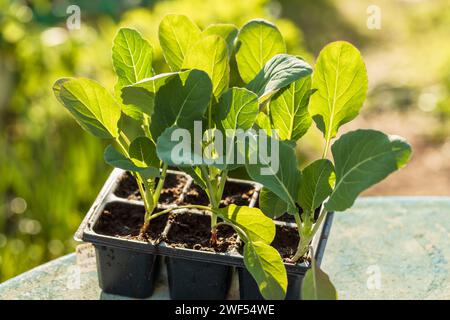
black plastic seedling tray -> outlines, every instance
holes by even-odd
[[[80,226],[75,235],[75,240],[93,243],[96,250],[99,285],[105,292],[115,294],[138,298],[150,297],[152,293],[156,276],[159,271],[160,259],[166,256],[170,295],[174,299],[224,299],[230,286],[231,274],[235,268],[239,271],[240,294],[242,299],[258,299],[262,298],[254,280],[245,269],[243,258],[236,247],[232,247],[228,252],[220,253],[173,247],[163,240],[169,231],[172,223],[169,218],[159,243],[153,243],[110,236],[97,233],[94,229],[101,216],[106,205],[116,202],[142,206],[142,201],[130,200],[117,197],[114,193],[119,184],[121,177],[126,173],[122,170],[114,169]],[[289,285],[287,299],[298,299],[301,281],[308,268],[306,263],[299,264],[285,264],[288,272]],[[333,214],[329,213],[312,243],[318,265],[322,260]],[[249,206],[255,206],[261,185],[245,180],[229,179],[229,182],[250,185],[256,190],[249,202]],[[168,170],[168,174],[182,175],[186,177],[187,181],[180,196],[181,200],[193,183],[193,179],[181,172]],[[203,215],[208,214],[200,211],[189,210],[190,213]],[[290,223],[276,221],[278,225],[296,226]],[[188,210],[180,209],[173,214],[183,214]],[[166,209],[168,205],[158,205],[159,209]]]

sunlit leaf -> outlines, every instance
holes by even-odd
[[[315,261],[313,261],[311,268],[307,271],[303,280],[302,285],[302,300],[337,300],[337,294],[336,290],[334,286],[331,282],[327,274],[323,271],[316,265]]]
[[[385,178],[390,174],[406,164],[411,154],[411,147],[403,138],[395,136],[388,136],[381,132],[373,130],[356,130],[343,135],[332,145],[332,150],[335,166],[336,178],[335,187],[331,195],[329,200],[326,204],[326,208],[331,211],[343,211],[351,207],[359,194],[371,186],[379,182]]]
[[[255,77],[246,87],[257,94],[261,103],[265,101],[279,90],[287,86],[293,82],[309,75],[312,73],[312,69],[310,65],[303,60],[293,56],[285,54],[279,54],[269,60]]]
[[[269,22],[261,19],[256,19],[250,21],[242,27],[238,34],[236,46],[236,59],[240,75],[246,84],[255,78],[255,77],[271,58],[278,54],[286,52],[286,47],[282,36],[276,26]]]
[[[185,57],[191,46],[201,39],[202,34],[201,31],[195,23],[187,17],[183,15],[169,14],[163,18],[159,26],[159,40],[165,59],[173,72],[180,70]]]
[[[201,39],[190,48],[186,55],[182,65],[183,69],[196,69],[204,71],[208,74],[212,82],[213,88],[213,93],[216,98],[217,99],[228,86],[230,70],[227,45],[225,41],[222,37],[216,35],[212,35]]]
[[[53,87],[55,95],[67,110],[68,109],[83,129],[100,138],[116,138],[119,134],[118,123],[121,116],[121,110],[120,106],[110,93],[98,83],[92,80],[84,78],[66,78],[58,80]]]
[[[311,80],[310,76],[308,76],[295,81],[286,87],[277,92],[271,99],[268,105],[272,126],[278,130],[278,135],[281,140],[291,140],[295,141],[301,138],[307,131],[311,125],[312,119],[308,111],[309,100],[312,93],[311,88]]]
[[[313,213],[331,193],[334,182],[334,171],[333,164],[328,159],[319,159],[307,166],[302,172],[302,176],[298,196],[298,203],[305,212]]]
[[[329,44],[321,51],[316,64],[312,82],[312,87],[318,91],[311,97],[309,110],[318,128],[323,132],[324,136],[328,141],[335,137],[340,126],[354,119],[358,114],[366,97],[368,82],[367,74],[365,65],[360,53],[354,46],[347,42],[340,41]]]
[[[261,294],[265,299],[272,300],[281,300],[285,298],[287,287],[287,275],[286,270],[280,255],[276,249],[265,243],[260,241],[254,242],[250,241],[245,243],[244,250],[244,262],[247,269],[253,277],[258,285]]]

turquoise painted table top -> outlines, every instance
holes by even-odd
[[[376,197],[372,198],[360,198],[352,209],[341,213],[336,213],[322,264],[322,268],[327,272],[338,290],[340,299],[450,299],[450,197]],[[96,271],[77,267],[75,254],[69,254],[0,284],[0,299],[122,299],[118,297],[102,293],[98,286]],[[152,299],[168,299],[166,279],[163,271]],[[230,298],[237,298],[237,287],[231,289]]]

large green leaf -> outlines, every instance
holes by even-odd
[[[336,290],[334,286],[331,282],[327,274],[320,269],[313,260],[311,268],[307,271],[303,280],[302,285],[301,292],[302,300],[337,300],[337,294]]]
[[[170,65],[171,70],[176,71],[180,70],[185,57],[191,46],[201,39],[202,35],[201,31],[195,23],[187,17],[183,15],[169,14],[163,18],[159,26],[159,40],[166,62]]]
[[[169,165],[182,168],[186,168],[204,164],[203,156],[202,141],[198,141],[193,138],[190,131],[184,128],[181,128],[177,126],[173,126],[164,130],[162,134],[158,137],[156,146],[158,158]]]
[[[155,94],[161,86],[165,84],[171,79],[179,73],[177,72],[173,72],[171,73],[164,73],[148,78],[143,79],[137,82],[121,88],[121,97],[123,105],[123,109],[124,113],[133,118],[141,121],[143,114],[145,114],[150,117],[153,113],[154,107]]]
[[[265,187],[261,189],[259,196],[259,206],[265,215],[273,219],[277,218],[281,216],[287,212],[287,203],[281,199],[275,194]]]
[[[122,87],[130,85],[153,75],[152,64],[153,49],[149,43],[135,30],[126,28],[121,28],[118,32],[113,43],[112,54],[113,66],[118,77],[118,81],[115,87],[116,94],[120,97]],[[137,99],[136,103],[123,104],[122,109],[125,114],[133,118],[138,120],[142,119],[142,114],[146,112],[151,107],[147,106],[148,102]]]
[[[395,136],[388,136],[381,132],[373,130],[356,130],[343,135],[332,145],[332,152],[335,164],[336,180],[335,187],[326,206],[329,211],[343,211],[351,207],[359,194],[366,189],[384,179],[390,174],[406,164],[411,154],[411,149],[408,143],[402,138]]]
[[[112,49],[112,55],[113,65],[117,75],[118,75],[118,84],[120,88],[137,82],[143,79],[153,76],[152,65],[153,50],[151,46],[136,30],[125,28],[121,28],[116,35]]]
[[[175,125],[181,128],[192,129],[195,120],[201,120],[209,104],[212,90],[212,85],[208,76],[204,71],[196,70],[183,72],[169,80],[168,83],[161,87],[156,95],[155,102],[155,107],[150,128],[153,138],[156,139],[165,129]]]
[[[243,88],[231,88],[221,96],[214,113],[216,123],[221,130],[230,130],[241,129],[246,130],[251,129],[259,112],[258,97],[252,92]]]
[[[255,181],[260,183],[275,194],[281,199],[286,202],[289,213],[296,213],[296,197],[301,174],[297,167],[297,161],[293,144],[286,141],[279,141],[272,138],[267,138],[267,145],[258,143],[249,143],[249,147],[247,151],[246,169],[250,177]],[[272,162],[276,158],[279,160],[277,169]],[[272,148],[272,142],[278,143],[278,150]],[[252,158],[257,159],[257,163],[253,164],[251,162]],[[267,146],[268,148],[267,153],[261,149]]]
[[[270,118],[267,114],[261,111],[258,115],[255,122],[258,128],[259,127],[261,129],[265,130],[265,131],[268,136],[272,136],[272,126]]]
[[[196,69],[204,71],[208,74],[213,85],[213,93],[216,98],[217,99],[228,86],[230,70],[227,45],[225,41],[222,37],[215,35],[211,35],[203,38],[196,43],[191,47],[186,55],[182,65],[183,69]]]
[[[271,99],[269,103],[269,107],[271,122],[274,128],[278,129],[278,135],[281,140],[291,140],[295,141],[301,138],[307,131],[311,125],[312,121],[311,117],[308,111],[308,105],[311,94],[311,79],[309,75],[296,81],[276,93]]]
[[[55,95],[67,110],[68,109],[83,129],[97,137],[102,138],[116,138],[119,134],[118,123],[121,116],[121,107],[108,91],[95,81],[84,78],[80,78],[72,79],[64,78],[56,81],[53,87]]]
[[[302,172],[302,178],[300,184],[298,196],[298,203],[305,212],[314,213],[315,209],[319,207],[327,197],[331,194],[334,183],[334,177],[335,179],[333,164],[327,159],[319,159],[307,166]]]
[[[367,74],[365,65],[360,53],[354,46],[347,42],[340,41],[329,44],[321,51],[316,64],[312,82],[312,87],[318,90],[311,98],[309,110],[317,126],[323,133],[325,138],[329,141],[336,136],[339,127],[355,118],[358,114],[366,97],[368,82]]]
[[[229,222],[243,230],[250,241],[260,241],[269,244],[272,242],[275,236],[276,229],[273,220],[264,215],[260,209],[256,208],[252,208],[245,206],[237,206],[233,204],[220,209],[220,216],[225,220]]]
[[[238,33],[238,29],[235,25],[231,24],[212,24],[203,30],[203,36],[213,35],[217,35],[221,37],[226,41],[228,50],[228,54],[230,55],[233,53],[234,47],[234,43]]]
[[[141,167],[154,167],[159,168],[160,162],[157,156],[156,151],[156,147],[154,143],[148,138],[144,136],[140,137],[136,137],[131,143],[129,147],[129,153],[130,157],[133,162]]]
[[[243,26],[238,35],[236,46],[236,59],[240,75],[246,84],[251,81],[260,71],[271,58],[277,54],[284,53],[286,52],[286,47],[282,36],[276,26],[267,21],[258,19],[259,20],[252,20]]]
[[[255,280],[263,297],[269,300],[281,300],[285,298],[287,287],[287,275],[285,267],[278,251],[269,245],[263,242],[254,242],[250,241],[245,243],[244,250],[244,264]]]
[[[299,79],[307,76],[312,73],[312,69],[310,65],[303,60],[293,56],[285,54],[278,54],[268,61],[255,77],[247,86],[248,89],[254,92],[258,95],[260,102],[263,102],[269,98],[279,90]]]
[[[253,127],[257,116],[259,112],[258,98],[254,93],[243,88],[231,88],[221,96],[219,102],[214,108],[214,119],[219,130],[221,130],[224,139],[223,148],[223,154],[219,156],[223,159],[224,164],[216,164],[216,166],[223,170],[227,167],[230,171],[240,165],[235,161],[238,150],[236,143],[237,130],[247,130]]]
[[[124,155],[120,152],[115,149],[112,145],[108,145],[104,153],[104,159],[106,163],[114,167],[133,172],[137,172],[147,179],[148,178],[153,178],[159,176],[159,167],[149,167],[141,162],[137,161],[136,162]]]

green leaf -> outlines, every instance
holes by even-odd
[[[161,87],[156,95],[155,102],[155,107],[150,128],[153,138],[156,139],[165,129],[175,125],[181,128],[192,129],[195,120],[201,120],[209,104],[212,90],[212,85],[208,76],[204,71],[197,70],[183,72],[169,80],[168,83]]]
[[[319,207],[327,197],[331,194],[335,176],[333,165],[328,159],[320,159],[307,166],[302,172],[302,176],[298,196],[298,202],[303,210],[310,213],[314,213],[315,209]]]
[[[274,128],[278,129],[278,135],[281,140],[291,140],[295,141],[301,138],[307,131],[311,125],[312,119],[308,111],[309,100],[312,93],[311,86],[311,77],[307,76],[296,81],[276,93],[271,99],[268,106],[272,123]]]
[[[332,145],[332,152],[335,164],[336,180],[335,187],[331,195],[329,200],[326,204],[326,208],[331,211],[343,211],[351,207],[359,194],[366,189],[384,179],[390,174],[406,164],[411,154],[411,149],[408,143],[402,138],[395,136],[388,136],[381,132],[373,130],[356,130],[343,135]]]
[[[236,163],[238,150],[236,137],[238,133],[237,129],[247,130],[253,127],[257,116],[259,112],[258,98],[254,93],[243,88],[232,88],[222,95],[217,105],[215,105],[213,111],[214,115],[214,119],[218,129],[221,130],[223,138],[223,152],[218,156],[222,158],[224,164],[213,164],[223,171],[226,167],[229,171],[241,165]]]
[[[144,136],[142,136],[134,139],[131,143],[129,147],[129,154],[131,159],[134,163],[140,167],[154,167],[159,168],[160,162],[157,156],[156,151],[156,147],[154,143],[148,138]]]
[[[212,24],[207,27],[207,28],[203,30],[203,36],[213,35],[217,35],[221,37],[226,41],[228,50],[228,54],[230,55],[233,53],[234,47],[234,43],[236,39],[238,33],[238,29],[235,25],[231,24]]]
[[[131,85],[121,88],[121,97],[123,106],[122,108],[125,114],[137,120],[142,120],[144,114],[150,117],[152,116],[154,109],[154,105],[155,95],[159,88],[165,84],[175,76],[179,74],[179,72],[172,72],[170,73],[164,73],[148,78],[143,79]]]
[[[335,288],[328,276],[328,275],[317,266],[314,259],[312,265],[307,271],[303,280],[302,285],[302,300],[337,300],[337,293]]]
[[[215,116],[216,123],[220,129],[224,131],[228,129],[231,130],[240,129],[247,130],[251,128],[254,124],[259,112],[258,98],[254,93],[243,88],[231,88],[221,96],[219,102],[216,107]]]
[[[328,142],[337,135],[339,127],[355,118],[358,114],[362,106],[365,99],[368,86],[368,79],[365,65],[360,53],[354,46],[347,42],[341,41],[329,44],[321,51],[316,64],[312,82],[312,87],[318,90],[311,98],[309,110],[317,126],[323,133]]]
[[[255,77],[271,58],[277,54],[284,53],[286,52],[286,47],[282,36],[276,26],[267,21],[259,19],[250,21],[242,27],[237,37],[236,50],[236,59],[240,75],[246,84],[251,81]]]
[[[297,213],[296,202],[297,192],[301,174],[297,167],[297,161],[293,144],[286,141],[280,141],[268,137],[267,142],[268,151],[264,152],[260,150],[259,143],[250,143],[247,152],[246,168],[249,175],[253,180],[260,183],[275,194],[281,199],[286,202],[289,213]],[[272,141],[278,144],[278,150],[272,148]],[[273,161],[276,161],[278,158],[278,167],[275,167]],[[258,161],[252,165],[252,157]],[[267,146],[263,144],[263,149]]]
[[[183,69],[196,69],[204,71],[209,75],[213,86],[213,93],[216,98],[217,99],[228,86],[230,70],[227,45],[224,39],[216,35],[212,35],[201,39],[190,48],[186,55],[182,65]]]
[[[311,74],[312,70],[311,66],[303,60],[293,56],[285,54],[278,54],[268,61],[255,77],[246,87],[257,94],[261,103],[265,101],[279,90],[297,80]]]
[[[186,167],[191,167],[204,164],[202,155],[203,153],[201,141],[195,141],[188,129],[181,128],[177,126],[173,126],[164,130],[162,134],[158,137],[156,147],[158,157],[165,163],[172,166],[176,166],[186,171]],[[197,144],[197,149],[195,145],[195,144]]]
[[[108,145],[105,150],[104,155],[104,159],[106,163],[114,167],[133,172],[137,172],[143,176],[147,178],[156,177],[159,175],[159,168],[151,167],[146,166],[142,167],[128,158],[120,152],[115,149],[112,145]]]
[[[256,242],[248,241],[244,247],[244,264],[255,280],[263,297],[269,300],[281,300],[285,298],[287,287],[287,275],[285,267],[278,251],[269,245],[263,242]]]
[[[272,134],[272,126],[271,121],[268,115],[265,113],[261,111],[258,115],[255,122],[257,126],[261,129],[265,130],[266,134],[269,136],[273,135]]]
[[[224,220],[229,222],[243,230],[250,241],[258,241],[270,244],[274,239],[276,230],[273,220],[264,215],[260,209],[256,208],[252,208],[245,206],[237,206],[232,204],[224,208],[219,209],[220,215]]]
[[[281,199],[275,194],[265,187],[261,189],[259,196],[259,206],[265,215],[273,219],[275,219],[281,216],[287,212],[287,203]]]
[[[155,94],[159,89],[159,88],[168,83],[171,79],[180,74],[180,72],[170,72],[168,73],[164,73],[156,75],[152,77],[143,79],[122,89],[123,94],[127,93],[132,94],[135,88],[144,89],[150,93]]]
[[[153,49],[149,43],[135,30],[126,28],[121,28],[118,32],[113,43],[112,54],[113,66],[118,77],[118,81],[115,87],[116,95],[120,97],[122,88],[149,77],[153,76],[152,65]],[[148,101],[148,95],[143,95],[146,99],[143,100],[141,95],[138,95],[131,104],[128,100],[128,104],[123,103],[122,110],[125,114],[137,120],[141,120],[144,113],[148,115],[152,107],[152,100]]]
[[[166,62],[170,65],[171,70],[176,71],[180,70],[185,57],[191,46],[201,39],[202,34],[201,31],[195,23],[187,17],[183,15],[169,14],[163,18],[159,26],[159,40]]]
[[[84,78],[80,78],[72,79],[64,78],[56,81],[53,87],[55,95],[67,110],[68,109],[83,129],[97,137],[109,139],[117,137],[119,134],[118,123],[121,116],[121,107],[108,91],[95,81]]]
[[[143,79],[153,76],[152,65],[153,50],[151,46],[136,30],[125,28],[121,28],[118,32],[114,40],[112,51],[112,58],[115,71],[118,76],[118,85],[120,88],[137,82]]]

